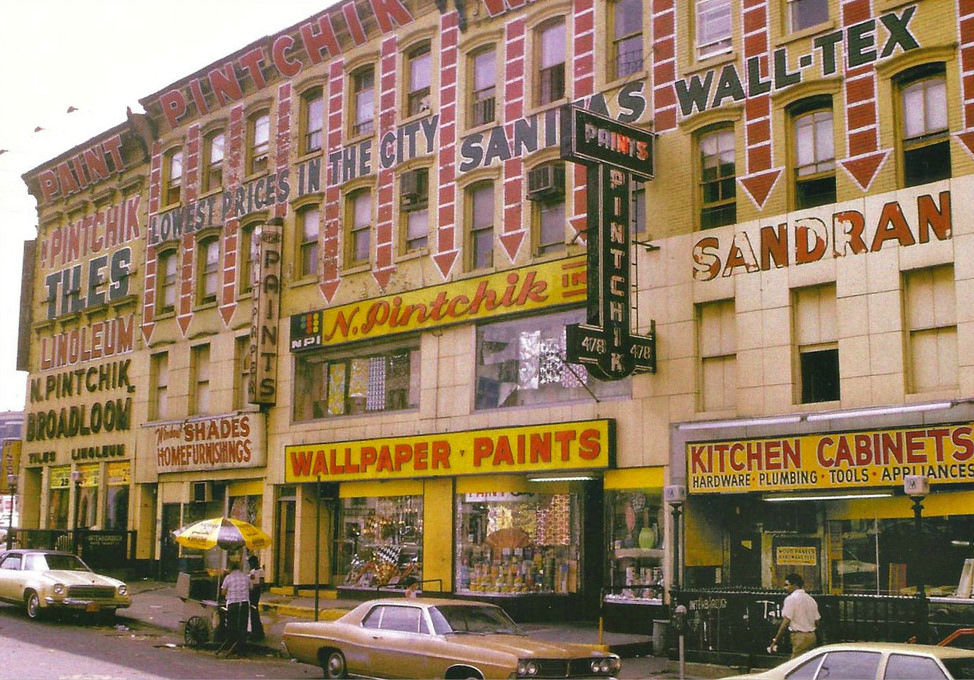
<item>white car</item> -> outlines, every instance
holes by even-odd
[[[754,678],[794,680],[974,680],[974,651],[958,648],[904,643],[862,642],[833,644],[816,648],[767,671],[724,679],[739,680]]]
[[[69,610],[104,615],[108,618],[113,617],[116,609],[129,607],[131,603],[127,585],[119,580],[95,573],[77,556],[72,553],[45,549],[14,549],[0,554],[0,600],[24,606],[28,617],[36,620],[44,611]]]

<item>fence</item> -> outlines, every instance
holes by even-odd
[[[777,590],[760,590],[708,589],[675,591],[671,593],[672,606],[683,604],[687,610],[684,644],[687,656],[691,660],[734,665],[763,666],[773,665],[790,652],[786,635],[775,656],[768,653],[767,648],[781,621],[781,608],[785,594]],[[814,595],[822,617],[819,629],[819,643],[847,641],[936,641],[941,631],[938,622],[930,620],[932,604],[929,600],[915,597],[872,595]],[[963,606],[958,620],[974,620],[974,601]]]
[[[28,548],[45,548],[63,550],[79,554],[92,569],[114,572],[124,572],[130,568],[135,559],[136,541],[137,531],[120,531],[79,529],[74,531],[55,529],[23,529],[13,528],[9,543],[13,546]]]

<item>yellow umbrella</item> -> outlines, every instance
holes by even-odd
[[[252,551],[268,547],[271,543],[271,538],[261,530],[248,522],[226,517],[222,517],[197,521],[172,532],[176,542],[185,547],[205,550],[218,547],[228,550],[233,550],[245,547]]]

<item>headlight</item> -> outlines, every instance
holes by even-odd
[[[53,592],[55,595],[60,596],[64,594],[66,590],[64,584],[56,583],[53,587]]]
[[[538,665],[535,661],[529,660],[519,660],[517,670],[518,675],[522,677],[532,677],[538,675]]]
[[[603,658],[595,658],[591,659],[590,664],[591,672],[594,674],[600,674],[607,675],[615,673],[619,671],[621,667],[620,661],[614,657],[605,657]]]
[[[127,587],[124,583],[118,587],[117,591],[119,596],[125,596],[127,593]]]

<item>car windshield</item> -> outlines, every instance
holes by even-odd
[[[522,634],[516,623],[508,617],[504,611],[497,607],[461,605],[456,606],[442,605],[430,609],[430,614],[433,621],[434,629],[437,634],[488,634],[493,633],[514,634],[518,635]]]
[[[941,659],[944,665],[950,673],[952,678],[956,680],[974,680],[974,658],[956,658],[952,659]]]
[[[25,555],[25,565],[28,570],[38,571],[53,570],[76,571],[90,571],[86,564],[78,557],[72,554],[46,554],[35,553]]]

